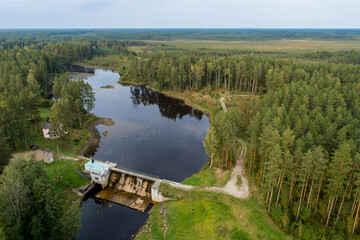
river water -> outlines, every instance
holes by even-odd
[[[201,112],[184,104],[181,100],[170,98],[162,94],[154,92],[144,87],[126,86],[116,83],[121,75],[110,70],[85,68],[76,66],[67,66],[68,71],[94,73],[94,75],[88,75],[85,79],[94,89],[96,100],[93,112],[96,116],[110,118],[116,123],[112,126],[98,125],[97,129],[101,136],[100,143],[93,156],[97,159],[114,162],[119,166],[155,175],[170,180],[181,181],[199,171],[208,159],[202,144],[209,127],[209,118]],[[95,202],[94,198],[90,197],[82,203],[82,225],[80,229],[78,239],[129,239],[145,222],[148,216],[148,208],[144,213],[116,204],[109,204],[105,207]],[[100,88],[110,84],[115,88]]]

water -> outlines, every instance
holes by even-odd
[[[87,76],[86,81],[92,85],[95,93],[96,101],[93,113],[99,117],[110,118],[116,123],[112,126],[98,125],[97,128],[101,136],[100,144],[94,155],[95,158],[106,161],[116,162],[118,166],[156,175],[162,178],[177,181],[181,181],[199,171],[208,159],[202,144],[209,127],[209,120],[207,116],[183,103],[183,101],[167,97],[143,87],[125,86],[118,84],[119,74],[108,70],[74,67],[70,69],[67,65],[69,71],[96,73],[92,76]],[[137,232],[147,219],[149,208],[144,213],[113,203],[111,208],[102,208],[92,197],[82,203],[82,225],[80,229],[78,239],[129,239],[131,235]],[[107,85],[113,85],[113,89],[100,88]],[[104,131],[109,131],[106,136],[101,135]]]

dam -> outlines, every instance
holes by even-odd
[[[91,181],[102,186],[102,189],[94,197],[123,205],[143,212],[152,203],[158,203],[166,200],[159,190],[163,180],[153,175],[118,167],[115,163],[109,162],[104,162],[92,159],[86,163],[84,172],[91,176]]]

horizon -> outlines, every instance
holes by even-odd
[[[78,27],[80,28],[74,27],[8,27],[10,28],[4,27],[0,27],[0,30],[51,30],[55,29],[60,30],[80,30],[84,29],[89,30],[100,30],[104,29],[109,30],[360,30],[360,27],[352,28],[346,28],[348,27],[340,28],[316,28],[318,27],[310,28],[301,28],[303,27],[294,28],[288,27],[280,28],[250,27],[238,27],[240,28],[235,27],[231,28],[221,27],[213,27],[215,28],[209,27],[198,28],[182,27],[135,27],[129,28],[123,27],[125,28],[117,27]]]

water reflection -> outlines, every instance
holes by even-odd
[[[202,112],[187,105],[181,100],[173,98],[170,98],[161,93],[155,92],[149,89],[144,86],[141,87],[135,86],[130,87],[132,103],[135,105],[139,105],[141,104],[145,106],[150,105],[157,105],[162,116],[176,121],[177,118],[181,119],[185,116],[188,115],[198,120],[201,120],[203,116]]]
[[[66,64],[64,65],[67,71],[70,72],[77,72],[82,73],[95,74],[95,69],[91,68],[84,67],[76,65],[68,64]]]

